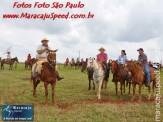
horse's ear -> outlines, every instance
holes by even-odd
[[[53,51],[55,52],[59,51],[57,50],[59,49],[55,50]]]

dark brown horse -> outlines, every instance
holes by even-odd
[[[95,85],[93,81],[93,70],[90,70],[87,72],[89,83],[88,91],[89,90],[91,89],[91,80],[93,83],[93,90],[95,90]],[[81,72],[85,72],[84,71],[87,67],[87,62],[83,62],[82,65],[82,66]]]
[[[26,70],[29,66],[29,69],[32,69],[33,64],[37,63],[36,62],[36,60],[37,59],[33,58],[28,62],[26,59],[25,64],[25,68]]]
[[[117,95],[118,83],[119,81],[120,83],[121,96],[123,94],[122,89],[123,85],[124,87],[124,94],[125,92],[125,86],[126,74],[124,74],[128,72],[124,71],[124,69],[122,65],[120,64],[115,60],[113,60],[110,65],[111,65],[111,70],[113,74],[113,81],[115,84],[116,95]],[[129,95],[130,93],[130,89],[131,85],[129,82]]]
[[[49,51],[49,53],[47,59],[49,61],[42,64],[43,66],[43,70],[42,68],[40,79],[34,78],[33,77],[31,72],[31,80],[33,80],[33,96],[36,97],[36,88],[37,86],[40,82],[41,81],[45,82],[44,83],[45,91],[46,99],[45,104],[49,103],[48,102],[48,84],[51,84],[52,88],[52,102],[54,106],[55,104],[55,92],[56,80],[57,76],[56,67],[56,52],[58,50],[53,51]]]
[[[17,66],[18,61],[19,62],[17,57],[13,58],[11,58],[9,62],[8,59],[2,59],[1,64],[1,69],[5,70],[4,69],[4,64],[9,64],[10,65],[9,70],[12,70],[13,66],[13,65],[16,61],[15,68],[16,70]]]
[[[134,100],[135,96],[136,85],[138,84],[139,86],[139,101],[141,101],[141,93],[142,85],[144,84],[145,76],[144,68],[140,67],[140,65],[136,62],[130,61],[126,61],[126,63],[124,68],[127,72],[128,71],[130,77],[132,82],[133,90],[133,96],[131,100],[132,101]],[[154,88],[156,81],[156,73],[154,69],[153,68],[151,69],[150,67],[150,77],[151,83],[153,80],[153,88]],[[148,88],[149,88],[148,100],[150,100],[151,94],[151,86],[150,83]],[[153,90],[154,92],[154,89]]]

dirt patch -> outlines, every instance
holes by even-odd
[[[80,105],[95,104],[116,104],[120,106],[127,104],[140,104],[151,103],[155,101],[155,99],[148,100],[144,98],[141,102],[138,102],[138,100],[136,100],[132,102],[129,100],[120,100],[112,101],[108,99],[104,98],[100,100],[96,100],[84,101],[71,103],[66,105],[60,104],[57,103],[56,105],[59,109],[68,110],[66,111],[72,110],[72,106],[76,105]],[[44,106],[46,105],[44,105],[38,105],[34,107],[47,107],[52,105]]]

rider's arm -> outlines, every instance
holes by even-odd
[[[38,50],[37,49],[37,53],[40,54],[41,54],[47,50],[49,48],[44,48],[46,49]]]

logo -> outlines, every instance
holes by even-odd
[[[5,121],[32,121],[33,119],[33,106],[31,105],[2,105],[2,120]]]

